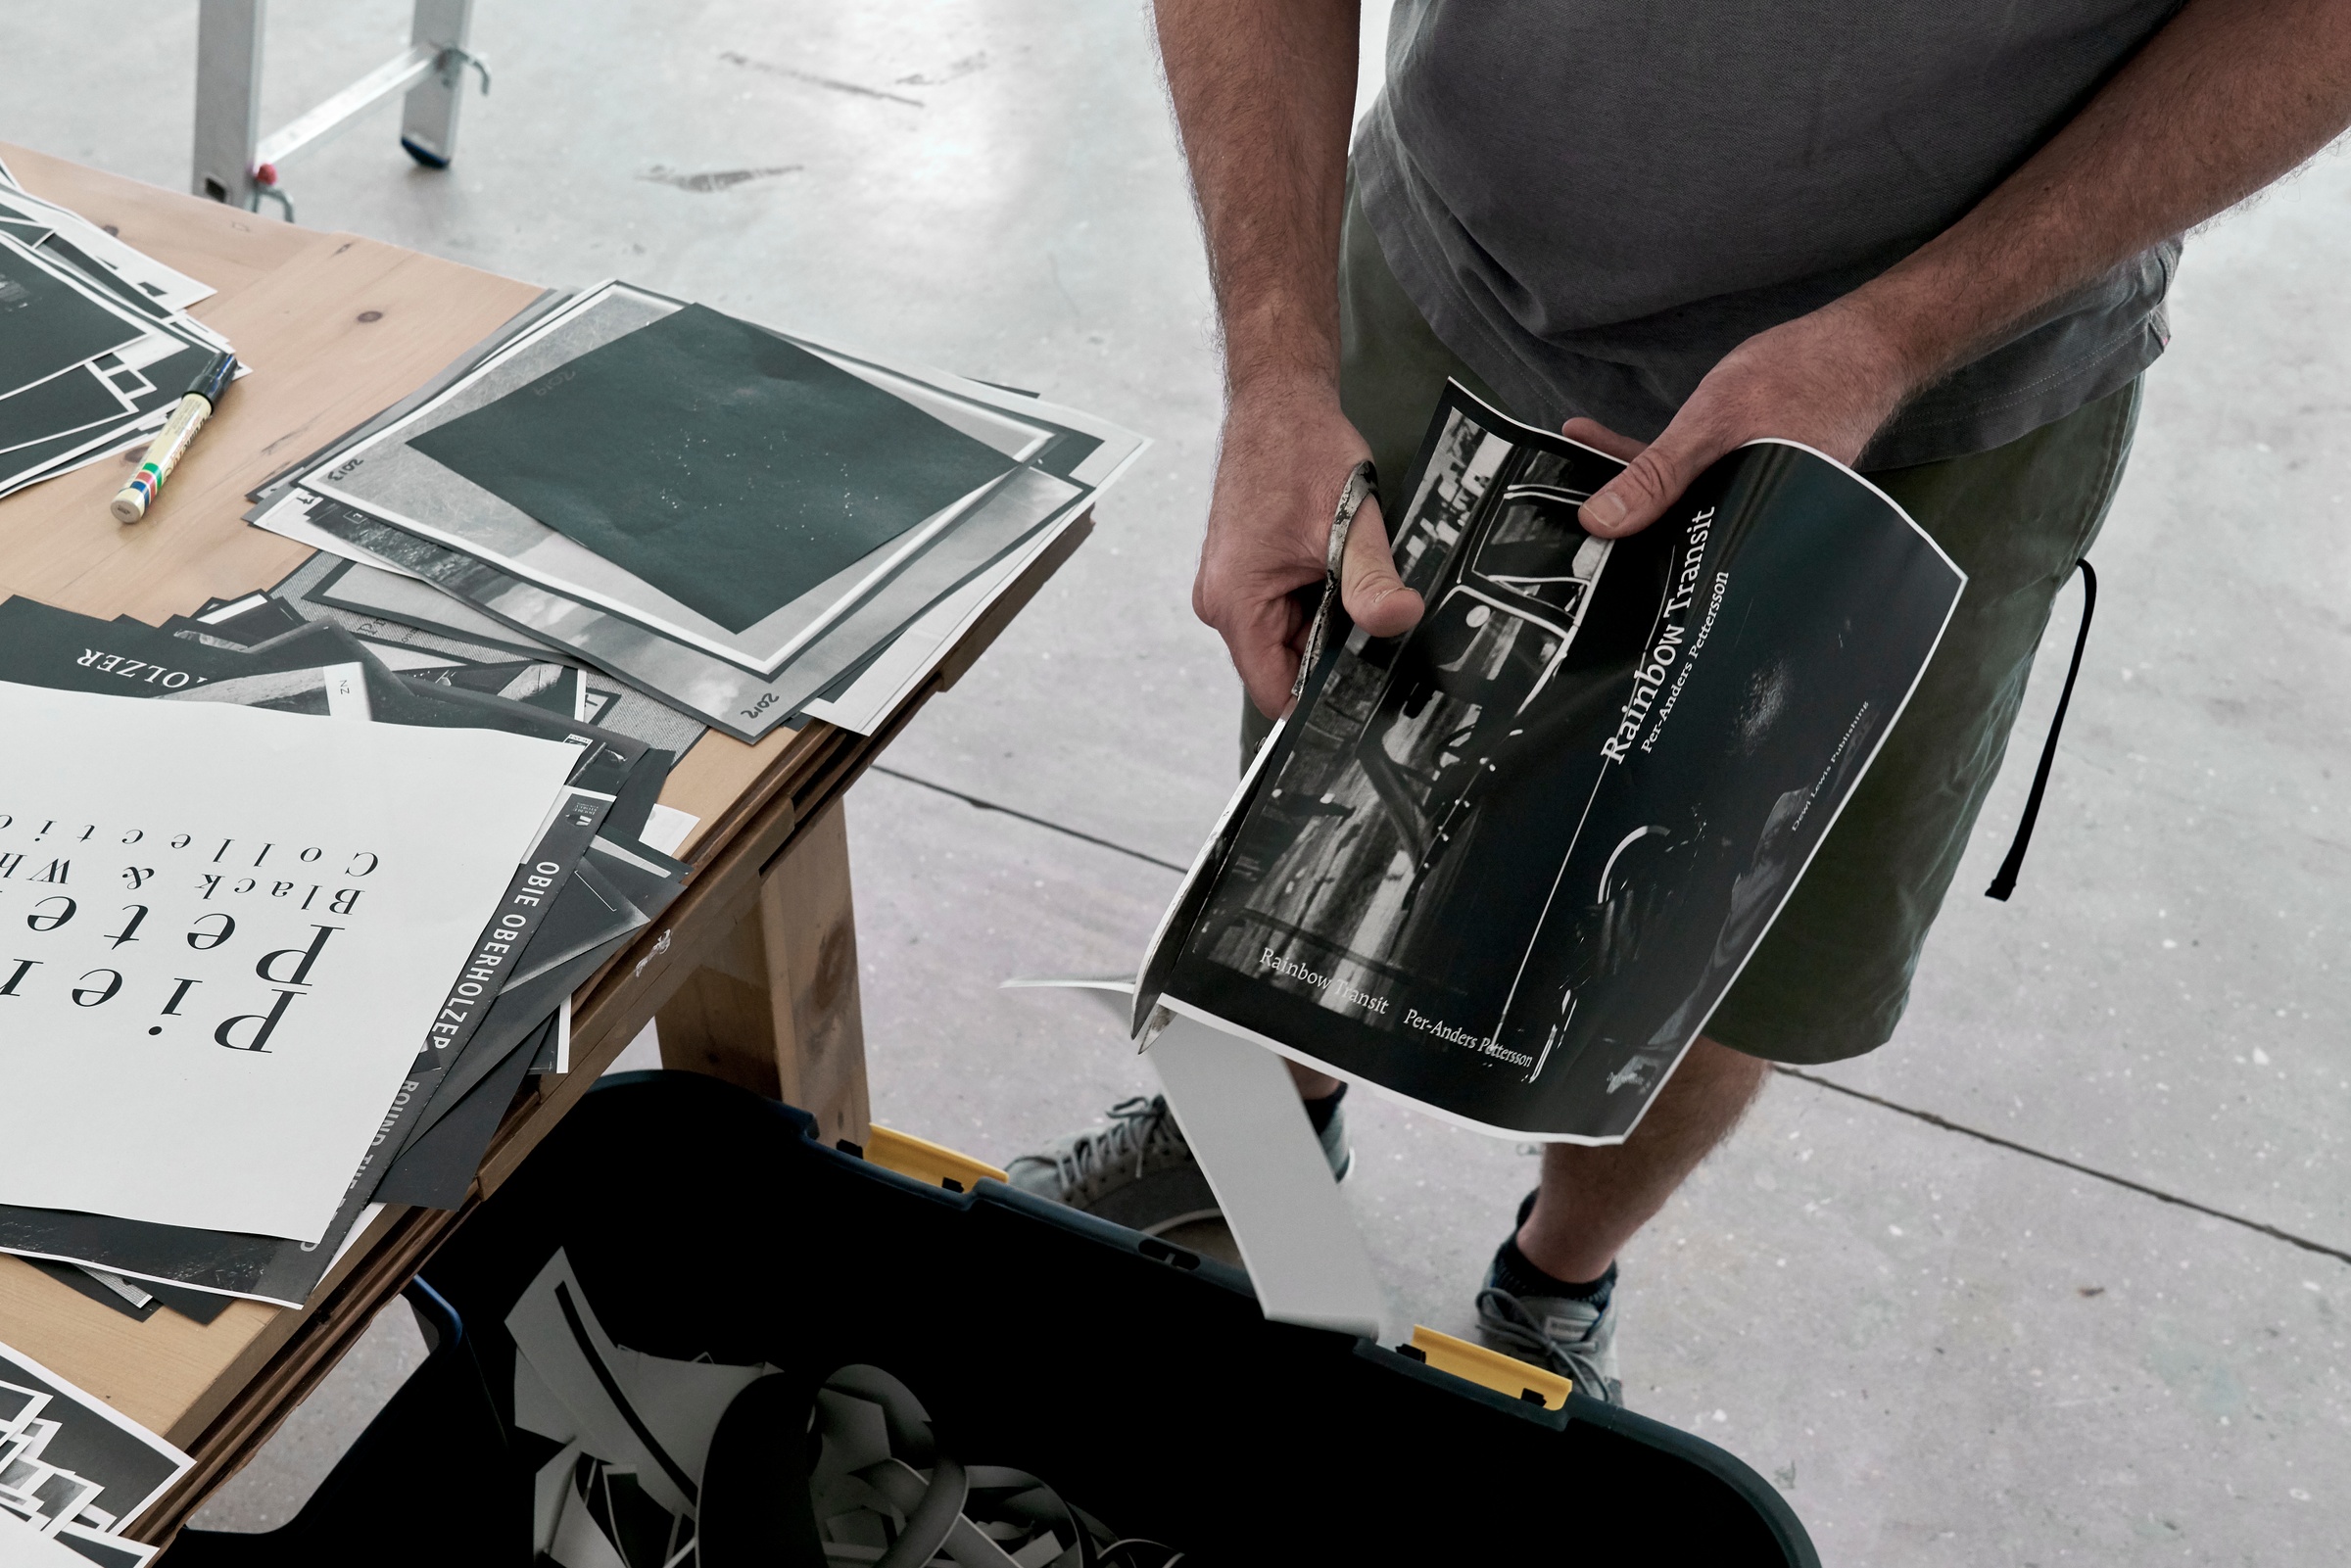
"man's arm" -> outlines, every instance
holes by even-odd
[[[1849,463],[1906,400],[1939,378],[2041,320],[2069,294],[2163,239],[2185,231],[2291,170],[2351,124],[2351,4],[2343,0],[2191,0],[2058,134],[1958,222],[1876,279],[1826,307],[1749,339],[1711,370],[1665,430],[1646,451],[1587,419],[1570,420],[1565,433],[1632,458],[1632,466],[1584,504],[1581,518],[1593,533],[1615,538],[1645,529],[1714,458],[1758,436],[1796,438]]]
[[[1222,634],[1252,700],[1269,716],[1286,708],[1309,615],[1290,594],[1322,579],[1329,523],[1347,474],[1369,451],[1340,409],[1337,261],[1357,63],[1359,0],[1157,0],[1161,51],[1206,237],[1223,342],[1227,402],[1207,534],[1193,596],[1196,614]],[[1402,632],[1418,620],[1420,600],[1396,578],[1375,503],[1367,502],[1349,539],[1342,600],[1357,622],[1382,637]]]

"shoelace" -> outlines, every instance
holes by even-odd
[[[1074,1195],[1091,1196],[1091,1188],[1111,1170],[1125,1165],[1131,1155],[1134,1177],[1141,1177],[1148,1158],[1155,1148],[1172,1149],[1181,1142],[1163,1098],[1134,1096],[1114,1104],[1109,1113],[1111,1124],[1099,1131],[1080,1136],[1059,1159],[1061,1183]]]
[[[1505,1341],[1512,1350],[1527,1353],[1523,1357],[1568,1377],[1579,1390],[1597,1397],[1605,1382],[1595,1364],[1576,1347],[1554,1339],[1515,1297],[1490,1286],[1480,1291],[1475,1302],[1483,1327],[1490,1336]]]

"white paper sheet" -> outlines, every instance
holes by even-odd
[[[75,1466],[105,1488],[101,1496],[115,1528],[125,1528],[193,1467],[191,1456],[16,1349],[0,1344],[0,1387],[15,1391],[18,1397],[0,1403],[0,1413],[13,1417],[1,1430],[15,1434],[0,1445],[0,1457],[61,1460],[68,1451],[78,1455]],[[75,1438],[59,1442],[69,1425],[75,1429]],[[38,1390],[38,1403],[27,1403],[24,1395]]]
[[[1266,1317],[1380,1339],[1387,1307],[1355,1216],[1334,1178],[1281,1057],[1262,1047],[1179,1016],[1153,1037],[1146,1052],[1240,1251]],[[1135,983],[1129,976],[1009,979],[1004,988],[1065,989],[1095,998],[1126,1023]]]
[[[802,705],[804,713],[859,735],[872,736],[960,641],[964,635],[1023,571],[1075,522],[1074,518],[1040,531],[1033,543],[1012,553],[938,603],[907,627],[837,699],[814,699]]]
[[[17,189],[0,202],[1,208],[49,224],[86,256],[168,309],[181,311],[217,292],[212,287],[169,268],[71,211]]]
[[[1273,1052],[1180,1017],[1159,1034],[1146,1053],[1238,1245],[1266,1317],[1379,1339],[1385,1305],[1356,1220],[1335,1181],[1282,1059]]]
[[[0,1509],[0,1568],[89,1568],[88,1561],[72,1548],[12,1513]]]
[[[92,1561],[104,1568],[143,1568],[154,1559],[160,1548],[125,1539],[106,1529],[97,1528],[75,1521],[61,1526],[55,1538],[61,1544],[70,1545],[76,1568],[87,1568]]]
[[[768,675],[901,568],[932,540],[997,497],[993,482],[968,493],[789,604],[778,606],[751,628],[731,630],[407,445],[413,438],[522,388],[577,357],[684,308],[683,303],[617,282],[602,284],[544,318],[460,379],[441,398],[340,452],[330,469],[305,474],[304,486],[525,580],[601,608],[751,673]],[[956,408],[963,433],[1000,450],[1009,465],[1024,460],[1050,438],[1046,428],[842,357],[839,368],[876,383],[937,417]]]
[[[566,1447],[553,1458],[541,1467],[534,1477],[534,1512],[533,1548],[535,1553],[546,1553],[551,1549],[568,1497],[572,1495],[571,1477],[581,1453],[577,1442],[567,1442]]]
[[[443,1003],[574,759],[565,745],[490,731],[370,725],[205,703],[165,703],[0,684],[0,730],[8,745],[0,835],[0,1043],[8,1091],[0,1100],[0,1202],[317,1242]]]
[[[421,581],[416,573],[345,542],[309,522],[307,501],[292,493],[253,520],[253,525],[321,551],[387,574]],[[517,634],[502,626],[499,633],[503,641],[512,641]],[[459,608],[471,608],[454,600]]]

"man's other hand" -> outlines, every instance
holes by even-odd
[[[1563,434],[1628,461],[1628,467],[1584,503],[1579,516],[1587,532],[1609,540],[1635,534],[1658,519],[1694,479],[1715,460],[1750,441],[1768,436],[1798,441],[1849,465],[1919,384],[1914,359],[1854,297],[1850,297],[1746,340],[1709,372],[1659,436],[1646,447],[1584,417],[1565,423]]]
[[[1353,465],[1370,455],[1366,443],[1327,394],[1260,394],[1236,396],[1227,410],[1193,604],[1198,618],[1221,633],[1252,702],[1270,718],[1286,711],[1314,606],[1292,595],[1322,581],[1332,516]],[[1341,574],[1342,603],[1355,622],[1376,637],[1398,636],[1417,623],[1423,609],[1420,595],[1403,585],[1395,570],[1378,502],[1367,499],[1353,523]]]

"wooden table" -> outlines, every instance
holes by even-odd
[[[227,400],[147,523],[121,528],[105,510],[136,451],[0,499],[0,589],[85,614],[162,619],[274,585],[310,553],[300,545],[243,524],[244,494],[264,477],[405,395],[532,301],[540,288],[355,235],[312,231],[7,146],[0,153],[29,191],[70,208],[218,292],[190,312],[223,334],[256,369]],[[949,688],[1091,530],[1085,519],[1032,566],[916,694],[871,738],[815,723],[747,746],[711,731],[678,763],[661,800],[701,820],[682,851],[696,875],[666,916],[575,994],[571,1073],[538,1080],[506,1115],[468,1204],[493,1191],[656,1014],[665,1065],[709,1072],[813,1111],[826,1137],[866,1138],[867,1099],[842,793],[934,690]],[[240,1300],[207,1326],[166,1310],[141,1323],[78,1296],[17,1259],[0,1256],[0,1338],[192,1452],[197,1466],[132,1532],[150,1543],[167,1541],[212,1489],[242,1465],[412,1275],[463,1213],[393,1207],[379,1215],[301,1311]]]

